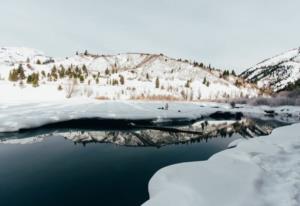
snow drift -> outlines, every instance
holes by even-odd
[[[267,205],[278,206],[292,206],[300,205],[300,162],[299,158],[300,148],[300,124],[275,129],[271,135],[238,142],[235,148],[223,151],[214,155],[207,161],[177,164],[159,170],[151,179],[149,185],[150,200],[143,204],[143,206],[163,206],[167,205],[180,206],[220,206],[218,205],[229,206],[263,206]]]

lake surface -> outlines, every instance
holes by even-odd
[[[230,142],[241,137],[239,134],[234,134],[230,137],[225,138],[220,136],[195,143],[169,145],[158,148],[156,147],[135,147],[119,146],[112,144],[99,143],[77,144],[60,136],[48,136],[44,141],[32,144],[0,144],[0,205],[6,206],[19,205],[25,206],[30,205],[47,206],[62,205],[66,206],[89,205],[102,205],[109,206],[120,205],[131,206],[140,205],[148,199],[148,182],[155,172],[164,167],[176,163],[191,161],[207,160],[211,156],[217,152],[226,149]]]

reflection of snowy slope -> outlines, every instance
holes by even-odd
[[[145,203],[144,206],[182,205],[197,206],[201,205],[210,206],[217,206],[221,205],[226,206],[250,206],[254,205],[259,206],[270,205],[275,206],[300,205],[300,201],[299,197],[300,191],[300,162],[299,158],[300,146],[299,136],[300,124],[279,128],[273,131],[271,135],[237,143],[237,147],[220,152],[213,156],[207,161],[177,164],[159,170],[152,178],[149,184],[150,200]]]
[[[61,136],[74,142],[75,143],[83,144],[94,143],[112,143],[120,145],[133,146],[152,146],[159,147],[176,143],[188,143],[193,142],[208,141],[213,138],[220,137],[230,137],[234,134],[239,134],[241,137],[248,138],[269,134],[274,127],[270,126],[270,121],[260,121],[258,124],[255,120],[243,119],[238,121],[234,120],[226,121],[201,121],[184,126],[168,126],[152,126],[151,129],[144,129],[132,127],[130,130],[102,130],[96,131],[82,130],[69,130],[68,132],[60,131],[57,128],[53,133],[46,130],[45,133],[36,137],[30,137],[30,135],[34,136],[36,134],[30,132],[26,135],[23,133],[21,137],[15,134],[10,137],[6,134],[2,140],[0,139],[0,143],[21,144],[40,142],[48,136]],[[276,122],[278,123],[275,127],[284,125],[284,124]]]
[[[1,140],[0,138],[0,143],[3,144],[31,144],[41,142],[45,139],[44,138],[39,136],[37,137],[30,137],[26,138],[12,139],[5,139]]]
[[[220,136],[225,137],[231,137],[235,132],[246,138],[269,134],[273,128],[266,127],[266,125],[258,125],[253,121],[244,119],[246,120],[234,121],[201,121],[188,126],[176,127],[176,131],[171,128],[164,127],[162,128],[158,127],[155,130],[149,129],[134,131],[113,131],[105,132],[101,131],[85,132],[76,132],[58,133],[55,135],[60,135],[77,143],[84,143],[82,144],[100,142],[113,143],[121,145],[134,146],[163,146],[169,144],[190,142],[197,141],[206,141],[212,138]]]
[[[4,93],[0,93],[0,99],[22,100],[45,99],[43,100],[62,99],[67,96],[76,97],[86,97],[102,99],[163,99],[186,100],[211,99],[220,99],[229,97],[252,96],[257,96],[258,90],[250,84],[236,84],[237,81],[242,81],[237,77],[230,75],[225,78],[220,78],[222,71],[211,69],[202,65],[187,61],[177,60],[163,55],[138,53],[129,53],[113,55],[104,55],[80,54],[64,58],[51,58],[46,56],[41,52],[32,49],[3,47],[0,52],[0,89],[8,92]],[[18,68],[19,64],[22,65],[26,77],[35,72],[39,74],[39,86],[35,88],[26,83],[26,78],[20,84],[20,80],[13,82],[8,81],[10,70]],[[60,75],[62,68],[66,71],[69,69],[73,71],[77,70],[79,74],[74,76],[68,74]],[[75,84],[74,90],[71,95],[68,94],[70,84]],[[76,84],[69,77],[76,78]],[[83,69],[83,65],[87,69],[86,74]],[[155,84],[158,77],[160,84]],[[57,90],[60,85],[61,90]]]

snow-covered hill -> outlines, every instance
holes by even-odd
[[[275,92],[283,89],[288,86],[289,83],[293,83],[300,79],[300,48],[296,48],[289,51],[280,54],[271,58],[267,59],[248,69],[241,74],[241,77],[245,78],[252,82],[256,82],[259,87],[264,88],[269,88]]]
[[[171,100],[189,100],[234,98],[244,96],[253,97],[258,95],[259,91],[251,84],[246,83],[240,78],[230,74],[223,75],[223,71],[213,69],[200,63],[183,60],[174,59],[161,54],[129,53],[113,55],[96,55],[87,53],[87,52],[64,58],[51,58],[34,49],[9,47],[2,47],[0,50],[0,85],[1,91],[8,91],[0,94],[0,99],[30,100],[35,99],[57,99],[75,97],[85,97],[101,99],[130,99]]]

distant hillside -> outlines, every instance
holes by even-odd
[[[0,94],[0,98],[23,99],[39,98],[43,99],[52,98],[58,98],[85,97],[101,99],[138,99],[161,100],[209,100],[244,97],[254,97],[258,95],[259,91],[254,85],[247,83],[241,78],[236,76],[228,71],[217,70],[203,64],[186,60],[174,59],[161,54],[128,53],[113,55],[101,55],[89,54],[87,51],[83,53],[77,53],[73,56],[64,58],[52,58],[36,50],[27,48],[3,47],[0,50],[0,88],[5,89],[6,93]]]
[[[243,72],[240,76],[244,78],[253,83],[257,83],[258,87],[266,89],[270,89],[274,92],[285,90],[292,90],[298,87],[300,88],[300,48],[296,48],[265,60],[250,68]]]

